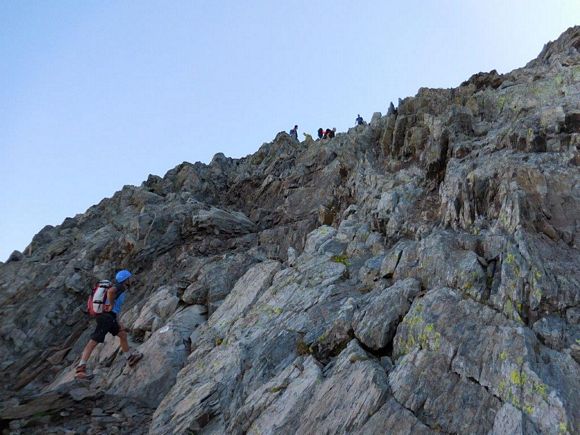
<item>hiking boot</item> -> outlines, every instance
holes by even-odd
[[[89,380],[93,378],[93,375],[88,374],[86,370],[86,364],[84,364],[76,367],[75,374],[75,379],[78,380]]]
[[[133,351],[127,360],[127,364],[131,367],[132,367],[143,358],[143,354],[138,351]]]

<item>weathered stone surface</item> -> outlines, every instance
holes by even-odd
[[[390,398],[377,412],[373,414],[360,430],[355,431],[354,433],[368,435],[378,434],[383,434],[387,431],[396,428],[396,433],[400,434],[411,435],[419,434],[424,435],[436,433],[420,422],[414,414],[399,404],[394,398]]]
[[[227,430],[230,433],[283,433],[284,428],[290,429],[297,426],[306,403],[305,398],[310,398],[318,385],[322,380],[322,369],[313,357],[299,357],[275,378],[248,396],[244,404],[232,419],[231,423]]]
[[[200,266],[193,277],[193,281],[185,290],[181,298],[185,302],[189,304],[206,304],[212,313],[232,289],[235,283],[258,258],[251,253],[240,253],[213,258]]]
[[[384,404],[388,391],[387,375],[378,362],[370,357],[353,340],[339,356],[327,379],[318,387],[309,401],[309,405],[302,414],[300,423],[297,429],[298,433],[347,433],[355,431],[362,427],[370,415],[374,414]]]
[[[145,356],[133,369],[125,366],[124,356],[119,356],[120,364],[115,364],[106,376],[103,383],[109,394],[140,400],[152,407],[156,407],[175,382],[177,374],[184,365],[189,354],[189,338],[193,331],[206,320],[203,313],[206,308],[194,305],[184,308],[173,315],[165,325],[155,330],[149,339],[137,349]]]
[[[375,290],[365,296],[358,304],[362,307],[356,312],[353,323],[354,334],[365,345],[375,350],[381,349],[391,343],[400,320],[408,311],[412,301],[420,290],[420,285],[417,280],[410,278],[406,280],[398,282],[390,288]]]
[[[505,403],[496,414],[492,431],[490,433],[494,435],[507,434],[522,434],[520,435],[528,434],[533,435],[538,433],[522,411],[518,409],[509,403]]]
[[[227,327],[234,322],[246,312],[260,296],[262,292],[270,286],[273,276],[279,271],[281,266],[279,262],[275,261],[266,261],[253,267],[240,278],[224,302],[211,317],[208,325],[227,334]]]
[[[332,239],[336,233],[336,231],[333,227],[323,226],[314,231],[312,234],[310,234],[304,248],[304,252],[312,254],[316,254],[321,247],[328,241]]]
[[[208,211],[203,210],[192,219],[192,227],[199,231],[210,232],[217,234],[221,233],[232,234],[241,234],[255,231],[255,224],[248,219],[243,213],[237,212],[228,212],[214,208],[212,208]]]
[[[397,401],[412,412],[421,414],[423,420],[433,427],[440,427],[446,432],[462,433],[466,431],[472,431],[476,433],[486,433],[493,424],[495,413],[500,404],[499,400],[487,393],[483,387],[452,373],[447,373],[448,360],[442,354],[432,354],[428,351],[418,351],[414,350],[405,357],[390,374],[389,379],[393,394]]]
[[[522,411],[539,431],[549,433],[561,425],[572,429],[579,417],[576,405],[580,375],[578,365],[567,355],[542,346],[531,331],[493,310],[461,297],[450,289],[443,288],[429,292],[424,298],[417,299],[401,324],[394,341],[394,354],[401,359],[389,376],[396,399],[409,409],[430,404],[429,414],[433,424],[438,424],[447,431],[460,431],[463,424],[485,431],[493,428],[492,410],[498,410],[502,402],[510,403]],[[454,407],[466,409],[465,399],[454,404],[451,398],[478,397],[471,405],[473,410],[464,413],[460,421],[453,421]],[[445,402],[434,400],[447,390],[450,398]]]
[[[179,303],[179,299],[176,294],[176,289],[169,287],[161,287],[155,291],[151,297],[147,300],[146,305],[142,308],[138,317],[132,325],[132,329],[136,331],[144,331],[153,332],[158,329],[164,323],[166,319],[170,317],[176,309]]]

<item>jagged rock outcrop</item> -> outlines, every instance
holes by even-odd
[[[577,433],[580,429],[580,266],[578,251],[580,214],[580,27],[573,27],[543,49],[538,58],[512,73],[477,73],[456,89],[423,89],[370,121],[328,140],[296,142],[283,132],[251,156],[235,160],[218,153],[209,165],[182,163],[162,177],[151,176],[139,187],[130,186],[57,227],[46,226],[21,253],[17,251],[0,268],[0,367],[1,383],[0,427],[9,432],[42,433],[46,431],[148,433],[494,433]],[[83,309],[91,284],[126,266],[137,275],[140,284],[129,294],[122,320],[145,359],[130,369],[112,336],[94,354],[89,364],[96,377],[88,388],[72,381],[72,370],[93,327]]]

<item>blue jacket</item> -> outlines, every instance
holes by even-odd
[[[126,292],[124,287],[121,282],[121,284],[117,283],[115,286],[117,293],[114,305],[111,311],[116,314],[118,315],[120,312],[126,296]]]

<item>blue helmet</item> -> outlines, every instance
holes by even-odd
[[[123,282],[132,276],[132,274],[127,270],[122,270],[118,272],[115,277],[117,283],[121,283]]]

